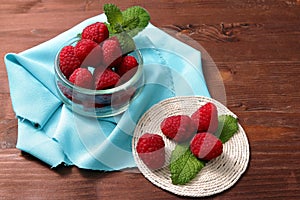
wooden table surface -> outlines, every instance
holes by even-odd
[[[80,22],[102,12],[103,3],[115,3],[122,9],[135,5],[140,5],[147,9],[151,16],[151,22],[158,27],[171,29],[179,35],[187,35],[202,45],[217,65],[225,86],[227,107],[239,116],[240,122],[247,134],[249,140],[251,153],[250,162],[246,172],[232,188],[207,199],[300,199],[300,94],[300,0],[255,0],[251,1],[235,0],[214,0],[136,1],[117,1],[69,0],[65,1],[53,0],[12,0],[0,2],[0,54],[2,59],[7,52],[20,52],[50,39]],[[6,70],[1,58],[0,70],[0,199],[179,199],[183,198],[160,189],[149,182],[139,173],[117,172],[101,172],[78,169],[77,167],[60,167],[53,169],[35,158],[15,148],[17,137],[17,121],[12,108]]]

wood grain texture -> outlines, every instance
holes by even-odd
[[[61,1],[55,0],[12,0],[0,3],[0,56],[3,58],[7,52],[20,52],[52,38],[82,21],[100,13],[104,3],[115,3],[123,9],[133,5],[140,5],[146,8],[151,15],[151,22],[179,39],[184,40],[188,37],[195,48],[200,44],[214,61],[219,70],[219,76],[209,64],[204,70],[211,93],[217,95],[218,91],[214,86],[216,79],[221,79],[226,89],[226,105],[237,115],[248,136],[251,150],[251,161],[246,172],[234,187],[220,194],[205,199],[300,199],[300,137],[299,133],[300,113],[300,78],[300,0],[261,0],[245,1],[241,0],[215,1],[208,0],[142,1],[138,0],[126,1],[110,0],[112,1],[74,0]],[[29,155],[21,152],[15,148],[17,137],[17,122],[12,108],[5,66],[2,59],[0,65],[0,199],[181,199],[183,198],[157,188],[145,179],[140,173],[126,172],[115,172],[107,173],[62,166],[53,169]]]

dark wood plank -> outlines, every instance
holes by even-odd
[[[203,199],[300,199],[300,178],[300,138],[299,134],[300,104],[299,82],[300,64],[300,2],[296,0],[288,0],[249,1],[237,0],[221,1],[197,0],[185,1],[181,0],[169,1],[119,1],[115,0],[107,1],[80,0],[68,1],[13,0],[1,2],[0,11],[0,54],[2,58],[7,52],[20,52],[52,38],[82,21],[102,12],[103,3],[115,3],[123,9],[133,5],[140,5],[146,8],[151,15],[151,22],[178,38],[187,42],[196,48],[201,44],[215,63],[218,70],[210,65],[204,68],[208,83],[213,95],[218,96],[218,91],[215,87],[216,82],[224,84],[226,95],[225,104],[237,115],[248,136],[251,149],[251,161],[246,172],[234,187],[220,194]],[[158,188],[145,179],[140,173],[126,172],[104,172],[84,170],[73,167],[60,166],[56,169],[51,169],[43,163],[27,154],[15,149],[17,138],[17,123],[11,104],[8,82],[3,58],[0,63],[0,199],[183,199]]]

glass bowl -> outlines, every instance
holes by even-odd
[[[59,64],[59,55],[61,50],[64,46],[69,45],[75,46],[79,39],[80,38],[73,38],[68,42],[61,47],[56,56],[54,64],[55,78],[56,87],[59,95],[62,101],[68,108],[77,113],[85,116],[98,118],[105,117],[109,117],[114,116],[126,111],[132,100],[136,98],[140,93],[144,85],[143,62],[142,56],[138,48],[127,54],[135,57],[138,63],[137,69],[135,70],[134,74],[130,76],[130,79],[123,82],[115,87],[108,89],[98,90],[83,88],[75,85],[67,79],[60,69]],[[93,71],[91,66],[88,70]]]

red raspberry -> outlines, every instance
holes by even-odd
[[[72,74],[74,70],[80,67],[81,63],[77,56],[75,55],[74,48],[73,46],[64,46],[60,52],[59,57],[59,66],[61,71],[68,79],[71,74]]]
[[[136,149],[138,154],[141,159],[149,168],[154,170],[160,168],[164,165],[165,161],[165,144],[162,137],[160,135],[154,134],[146,133],[140,137],[138,141]]]
[[[206,132],[202,132],[204,133],[199,133],[195,135],[190,144],[190,147],[191,151],[197,158],[205,160],[211,160],[217,157],[222,154],[223,150],[223,145],[221,141],[215,136],[210,133]]]
[[[99,44],[105,40],[109,37],[109,32],[107,27],[104,23],[100,22],[96,22],[88,26],[83,29],[81,37],[84,39],[89,39],[94,41],[98,43]]]
[[[114,87],[119,81],[120,77],[118,74],[113,71],[109,69],[105,69],[104,71],[101,67],[97,68],[96,68],[94,72],[94,80],[95,88],[96,90],[107,89]]]
[[[120,66],[119,65],[116,69],[116,72],[121,76],[122,76],[129,71],[134,70],[132,71],[136,71],[137,69],[138,63],[135,57],[134,56],[126,55],[128,56],[124,56],[122,59]]]
[[[72,89],[69,88],[65,86],[60,82],[58,82],[57,85],[62,94],[67,98],[71,100],[72,100]]]
[[[123,90],[113,94],[111,100],[111,105],[113,108],[117,108],[124,105],[129,103],[132,99],[133,98],[135,93],[137,90],[137,88],[132,87],[125,90]]]
[[[88,69],[84,68],[76,68],[73,73],[70,75],[69,80],[71,82],[75,85],[81,87],[89,89],[91,89],[93,78],[92,74],[91,73]]]
[[[111,38],[104,41],[102,45],[103,55],[103,64],[107,67],[111,67],[118,66],[122,60],[122,51],[118,39],[114,37],[115,38]]]
[[[195,133],[196,133],[197,129],[196,125],[190,117],[186,115],[176,115],[165,118],[160,125],[160,127],[164,135],[166,135],[168,138],[172,139],[177,142],[184,142],[191,138]]]
[[[213,133],[217,130],[218,126],[218,115],[217,108],[214,104],[209,102],[202,106],[195,112],[193,113],[191,117],[193,120],[198,126],[198,132],[208,132]]]
[[[98,66],[101,62],[103,58],[102,52],[102,48],[95,42],[91,40],[87,39],[81,39],[76,45],[74,49],[76,55],[80,60],[82,63],[81,67],[91,66],[96,67],[94,66]]]

